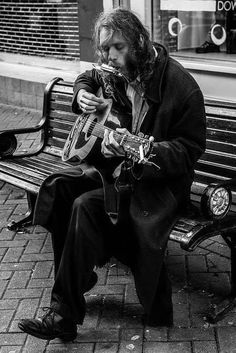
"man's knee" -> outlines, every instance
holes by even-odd
[[[74,201],[73,205],[73,209],[78,211],[85,210],[92,212],[97,212],[104,209],[104,203],[102,193],[100,190],[93,190],[84,193],[77,197]]]

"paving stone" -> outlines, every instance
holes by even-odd
[[[0,300],[0,310],[9,309],[16,309],[18,305],[19,300],[15,299],[4,299]]]
[[[220,352],[221,353],[235,353],[236,351],[236,327],[221,327],[217,329],[217,334],[219,342]]]
[[[26,337],[26,334],[16,333],[0,333],[0,345],[1,347],[5,345],[23,345],[24,342]]]
[[[174,325],[178,327],[188,327],[189,325],[189,308],[188,304],[175,304],[174,309]]]
[[[82,342],[118,342],[119,340],[119,329],[83,329],[83,327],[79,327],[78,334],[78,335],[75,341]]]
[[[186,341],[199,340],[203,341],[204,340],[208,341],[210,340],[214,341],[214,332],[213,328],[206,328],[208,329],[200,328],[178,328],[174,327],[176,328],[171,328],[169,331],[169,339],[172,341],[181,341],[185,340]]]
[[[159,352],[164,353],[191,353],[191,343],[189,342],[145,342],[144,345],[143,353],[155,353]]]
[[[32,270],[34,268],[35,264],[35,262],[22,262],[16,263],[18,262],[4,263],[2,262],[0,265],[0,271],[10,270],[15,271],[28,270]]]
[[[38,308],[39,303],[39,299],[38,298],[34,299],[30,298],[31,299],[22,299],[19,304],[17,308],[16,307],[15,318],[13,319],[31,318],[33,318]]]
[[[207,265],[205,256],[201,255],[196,255],[192,256],[188,256],[187,259],[188,264],[188,268],[191,273],[198,272],[206,272],[207,270]]]
[[[117,343],[113,343],[107,342],[109,343],[97,343],[95,346],[94,353],[117,353],[118,351],[118,345]]]
[[[0,348],[0,353],[20,353],[21,351],[21,346],[14,346],[10,345],[12,346],[5,346]]]
[[[9,298],[36,298],[41,297],[43,290],[42,288],[38,288],[36,289],[12,289],[6,290],[5,294],[4,295],[4,299]]]
[[[27,334],[27,338],[22,353],[40,353],[44,352],[44,350],[48,344],[47,341],[43,340],[40,340],[32,336],[28,335]]]
[[[43,246],[44,240],[42,239],[32,239],[34,240],[29,240],[26,247],[25,246],[24,254],[31,254],[40,252]]]
[[[156,328],[146,328],[144,331],[144,340],[147,341],[167,341],[168,339],[168,329],[165,327],[158,327]]]
[[[30,280],[27,287],[30,288],[43,288],[47,287],[52,288],[54,281],[53,279],[33,279],[31,280]]]
[[[3,258],[2,262],[4,263],[5,262],[15,262],[19,260],[24,249],[22,248],[16,247],[18,248],[8,248],[8,249],[4,257]]]
[[[94,349],[94,344],[88,343],[67,344],[56,344],[50,343],[46,350],[46,353],[68,353],[72,352],[79,353],[92,353],[94,352],[93,347]]]
[[[133,341],[122,341],[119,348],[118,353],[125,353],[129,352],[138,353],[142,353],[143,351],[143,342]]]
[[[8,327],[10,324],[12,318],[14,314],[14,310],[1,310],[0,321],[0,332],[6,332]]]
[[[8,287],[8,289],[26,288],[28,282],[31,274],[31,271],[27,270],[29,271],[16,271],[13,275],[9,282]]]
[[[216,342],[208,341],[210,342],[204,341],[194,341],[193,344],[193,353],[206,353],[204,352],[211,353],[218,353],[217,345]]]
[[[48,278],[50,275],[52,271],[53,263],[53,261],[43,261],[45,262],[40,262],[36,263],[36,265],[33,271],[32,275],[32,279],[41,278]]]

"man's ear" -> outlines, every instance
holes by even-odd
[[[140,34],[140,43],[143,48],[144,46],[144,39],[143,35]]]

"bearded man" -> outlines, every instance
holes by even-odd
[[[130,267],[134,278],[137,294],[144,311],[143,320],[144,324],[155,326],[173,326],[173,314],[171,286],[165,263],[165,252],[169,234],[180,212],[188,208],[195,164],[205,149],[205,115],[203,97],[199,87],[193,78],[179,63],[169,56],[167,51],[162,45],[151,43],[148,32],[138,18],[130,11],[118,8],[108,13],[101,13],[95,25],[94,36],[100,69],[104,63],[107,71],[111,66],[118,75],[102,75],[97,67],[80,75],[75,81],[72,108],[75,113],[93,114],[105,110],[107,105],[107,98],[112,99],[114,111],[120,112],[122,124],[115,132],[107,128],[100,146],[100,156],[96,155],[90,160],[50,176],[43,183],[38,196],[33,223],[42,225],[51,232],[55,263],[55,282],[52,289],[50,308],[42,319],[22,319],[18,326],[25,332],[43,339],[53,339],[57,337],[67,341],[75,339],[77,332],[77,324],[82,325],[85,316],[86,308],[84,293],[95,285],[97,278],[94,268],[105,265],[112,256]],[[149,136],[150,149],[144,152],[140,147],[140,158],[132,159],[117,135],[122,136]],[[104,95],[97,95],[100,88]]]

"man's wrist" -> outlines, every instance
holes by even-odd
[[[77,94],[77,102],[80,107],[80,100],[84,92],[86,92],[86,90],[84,89],[80,89]]]

